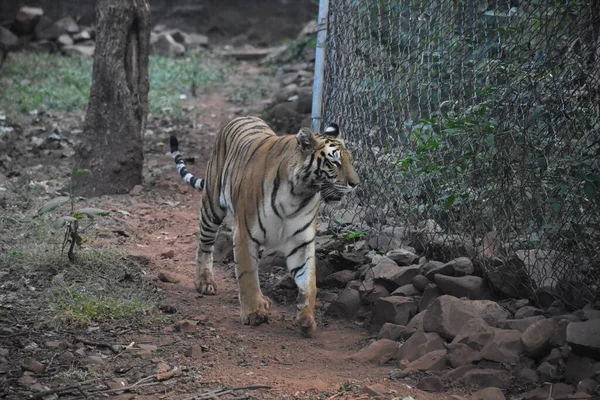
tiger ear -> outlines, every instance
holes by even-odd
[[[339,128],[339,126],[335,123],[331,123],[325,128],[324,133],[325,135],[333,137],[338,137],[340,133]]]
[[[299,146],[302,151],[308,151],[306,152],[313,151],[316,147],[317,141],[315,136],[313,132],[309,128],[303,127],[299,130],[296,136]]]

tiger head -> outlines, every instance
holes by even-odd
[[[344,142],[340,137],[338,124],[331,123],[321,134],[315,134],[310,128],[302,127],[296,136],[298,143],[298,151],[303,164],[299,171],[301,180],[306,189],[310,191],[320,191],[325,202],[335,202],[339,201],[359,184],[360,180],[353,166],[352,156],[347,149]]]

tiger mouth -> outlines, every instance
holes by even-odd
[[[327,203],[336,202],[338,202],[342,200],[343,196],[341,193],[329,193],[323,196],[323,200]]]

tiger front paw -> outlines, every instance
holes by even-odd
[[[256,307],[245,309],[243,306],[240,314],[241,318],[241,324],[246,325],[257,326],[263,323],[267,323],[269,318],[268,311],[271,306],[271,300],[267,297],[261,294],[261,297],[258,301]]]
[[[208,273],[204,273],[196,278],[194,282],[196,291],[201,294],[208,295],[216,295],[217,291],[217,287],[212,274]]]

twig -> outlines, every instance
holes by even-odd
[[[38,393],[33,396],[32,399],[40,399],[49,395],[66,391],[71,391],[69,390],[77,389],[81,390],[81,386],[100,380],[100,378],[96,378],[94,379],[93,379],[77,383],[77,384],[51,389],[41,392]]]
[[[75,340],[87,345],[99,347],[104,347],[110,349],[113,353],[118,354],[120,348],[124,347],[123,345],[117,344],[111,344],[100,342],[91,341],[86,339],[82,337],[76,337]]]
[[[124,387],[118,388],[99,391],[92,394],[93,395],[103,394],[115,392],[131,390],[145,387],[154,386],[159,384],[162,382],[151,382],[147,383],[141,384],[136,385],[136,384]]]

